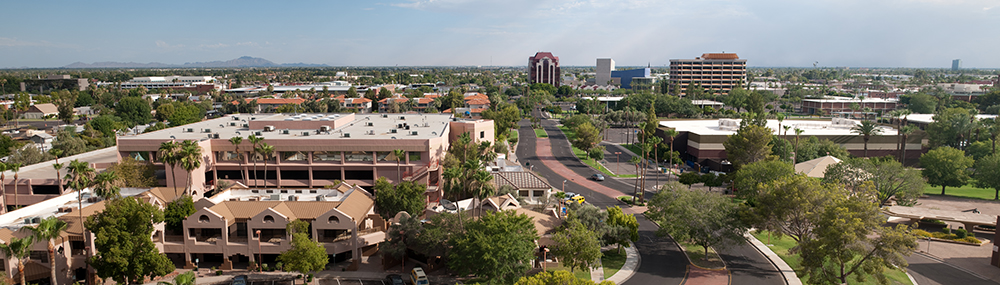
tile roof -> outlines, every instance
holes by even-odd
[[[553,188],[549,184],[532,172],[520,171],[522,172],[496,172],[492,173],[493,177],[492,182],[496,188],[498,188],[504,185],[509,185],[513,187],[517,190],[524,189],[549,189]]]
[[[492,103],[487,99],[483,99],[477,98],[476,99],[468,100],[466,100],[466,104],[473,105],[481,105],[488,104]]]
[[[58,113],[58,109],[57,109],[56,105],[55,105],[51,103],[45,103],[41,104],[36,104],[32,105],[31,109],[26,112],[30,113],[34,113],[33,111],[37,110],[37,111],[41,113],[46,114]]]
[[[248,103],[256,99],[258,104],[270,104],[274,105],[281,104],[301,104],[307,100],[300,98],[249,98],[245,99]]]

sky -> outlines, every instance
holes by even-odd
[[[434,0],[352,1],[26,1],[0,0],[0,68],[59,67],[76,62],[157,62],[175,64],[233,59],[242,56],[260,57],[277,63],[309,63],[341,66],[526,66],[529,57],[540,51],[553,52],[564,66],[594,66],[597,58],[613,58],[618,66],[667,66],[670,59],[693,58],[707,52],[734,52],[753,66],[890,67],[949,68],[952,59],[962,59],[965,68],[1000,68],[1000,31],[1000,0],[585,0]]]

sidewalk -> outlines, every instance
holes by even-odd
[[[792,268],[782,259],[767,246],[749,233],[745,233],[745,236],[751,244],[767,258],[780,272],[787,285],[801,285],[802,283]]]
[[[617,272],[605,280],[613,282],[616,284],[620,284],[625,282],[634,274],[640,263],[641,257],[635,247],[635,245],[630,243],[630,246],[625,249],[627,255],[626,260],[622,268]],[[598,279],[594,279],[595,282],[600,282],[596,280]]]

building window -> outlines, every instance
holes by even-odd
[[[478,137],[482,138],[485,138],[485,133],[484,131],[480,131],[480,136]]]
[[[382,162],[395,161],[395,157],[390,153],[392,152],[376,152],[376,157],[377,161]]]
[[[341,161],[342,153],[340,152],[334,152],[318,151],[313,153],[313,161]]]
[[[220,161],[240,161],[240,157],[238,153],[233,151],[220,151],[222,152],[217,152],[217,159]]]
[[[268,215],[264,217],[263,220],[264,223],[274,223],[274,217],[270,215]]]
[[[199,218],[199,222],[204,223],[210,222],[210,220],[208,216],[206,215],[201,215]]]
[[[303,152],[299,151],[297,152],[281,152],[281,157],[282,161],[306,161],[307,159],[307,154]]]
[[[373,158],[371,154],[367,152],[363,151],[354,151],[352,152],[347,152],[346,155],[346,161],[357,162],[372,161]]]
[[[421,152],[408,152],[408,159],[410,162],[419,161],[421,160]]]
[[[339,218],[335,216],[330,216],[328,220],[328,223],[333,223],[331,224],[339,223]]]

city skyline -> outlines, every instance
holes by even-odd
[[[232,59],[244,56],[263,58],[278,63],[304,63],[342,66],[525,66],[525,58],[541,51],[559,55],[562,66],[594,66],[596,58],[614,58],[618,65],[665,67],[671,59],[687,59],[711,52],[735,52],[753,67],[807,67],[816,66],[949,68],[952,59],[963,58],[963,68],[1000,68],[1000,58],[989,48],[1000,43],[998,38],[981,36],[978,27],[990,26],[1000,17],[999,3],[984,0],[804,1],[769,0],[746,3],[739,1],[538,1],[516,0],[501,3],[466,0],[399,0],[373,3],[307,1],[290,4],[265,2],[209,2],[175,1],[166,6],[160,2],[16,2],[5,5],[8,11],[22,11],[0,17],[0,25],[11,28],[0,33],[0,68],[43,68],[104,61],[178,64]]]

